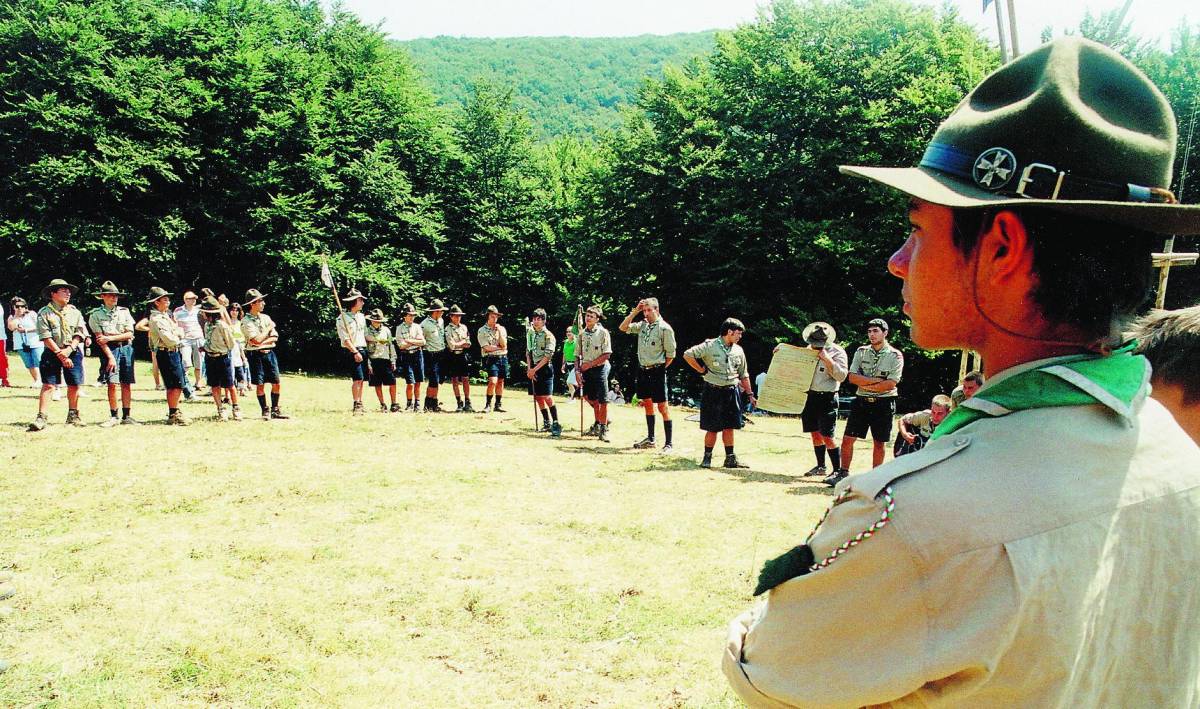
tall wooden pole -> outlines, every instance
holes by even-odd
[[[1007,7],[1010,30],[1009,38],[1011,42],[1012,51],[1011,56],[1014,59],[1020,55],[1015,9],[1014,0],[1007,0]]]
[[[1160,266],[1158,285],[1155,302],[1155,307],[1161,309],[1165,307],[1166,293],[1170,270],[1172,266],[1171,256],[1176,238],[1172,235],[1165,242],[1163,252],[1166,259]],[[1197,116],[1197,110],[1200,106],[1200,98],[1195,98],[1193,102],[1189,128],[1188,142],[1185,147],[1181,170],[1178,200],[1182,201],[1184,197],[1190,157],[1195,131]]]
[[[997,0],[993,3],[995,11],[997,25],[998,37],[1001,53],[1002,62],[1007,63],[1010,58],[1007,45],[1007,42],[1000,2]]]

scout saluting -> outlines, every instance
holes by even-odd
[[[667,377],[667,369],[675,359],[677,346],[673,329],[661,316],[657,298],[645,298],[638,303],[619,326],[620,331],[638,336],[638,356],[639,370],[636,382],[636,393],[644,409],[647,427],[647,437],[632,446],[637,449],[655,448],[655,405],[663,418],[664,436],[664,451],[672,451],[672,424],[669,413]],[[638,313],[643,315],[644,321],[633,322]]]
[[[254,289],[249,289],[246,293],[243,305],[248,312],[242,319],[242,329],[246,339],[247,361],[250,368],[252,382],[256,388],[256,394],[261,410],[263,420],[290,418],[281,412],[279,405],[281,384],[278,361],[274,350],[277,344],[279,337],[274,321],[263,312],[265,305],[265,295]],[[268,408],[264,385],[271,383],[271,404]]]
[[[543,422],[542,431],[551,433],[555,438],[561,436],[561,426],[558,421],[557,408],[553,400],[553,359],[556,348],[556,338],[546,326],[547,314],[543,308],[537,308],[532,315],[532,330],[526,359],[527,375],[531,382],[536,405],[540,410]]]
[[[451,322],[444,328],[448,352],[447,359],[447,366],[457,403],[456,412],[474,412],[470,399],[470,349],[472,345],[468,327],[460,321],[465,312],[456,304],[451,306],[448,315]]]
[[[210,295],[204,299],[200,311],[203,321],[206,384],[210,387],[220,421],[228,421],[231,413],[224,409],[222,393],[230,401],[233,420],[242,420],[232,364],[231,356],[237,345],[232,324],[227,320],[228,314],[219,301]]]
[[[406,303],[404,307],[403,320],[396,328],[395,333],[396,346],[399,350],[398,357],[398,372],[404,376],[406,383],[406,411],[418,412],[421,386],[424,378],[423,349],[425,341],[422,327],[415,322],[416,310],[412,303]]]
[[[145,303],[152,306],[148,319],[148,338],[150,350],[156,354],[161,378],[166,391],[166,397],[168,405],[168,425],[188,425],[188,421],[179,410],[179,400],[182,396],[186,377],[180,348],[185,339],[182,327],[173,318],[170,309],[170,293],[156,286],[151,288]]]
[[[484,412],[492,411],[503,413],[501,405],[505,381],[508,374],[507,343],[507,332],[505,327],[497,323],[502,314],[495,305],[488,305],[486,312],[486,323],[477,330],[477,338],[483,357],[483,366],[487,374],[486,402]]]
[[[342,347],[351,354],[352,397],[353,401],[352,411],[354,415],[362,415],[364,411],[362,401],[364,381],[368,379],[369,361],[365,336],[366,320],[361,311],[365,303],[365,297],[355,288],[351,288],[347,295],[340,299],[347,304],[348,310],[340,312],[336,324],[336,330]]]
[[[42,292],[49,302],[37,312],[37,333],[44,346],[39,365],[42,382],[37,415],[29,427],[29,431],[42,431],[47,425],[46,411],[57,385],[63,383],[67,384],[69,405],[66,424],[83,426],[78,409],[79,387],[83,380],[83,349],[88,333],[82,313],[70,303],[71,296],[79,289],[61,279],[54,279]]]
[[[701,403],[700,428],[705,431],[702,467],[711,467],[717,434],[720,433],[725,451],[724,468],[747,468],[736,457],[734,446],[734,432],[743,427],[743,414],[739,390],[754,404],[757,400],[751,388],[745,353],[738,343],[746,329],[742,322],[729,317],[722,323],[719,336],[692,347],[684,352],[684,359],[692,368],[703,376],[704,384]]]
[[[424,348],[426,395],[424,403],[424,412],[440,412],[438,397],[439,385],[445,377],[447,371],[445,366],[446,348],[445,323],[443,317],[446,309],[441,299],[434,299],[430,307],[425,310],[430,314],[422,321],[421,328],[425,343]]]
[[[367,326],[364,333],[369,365],[369,380],[376,393],[381,413],[388,413],[389,407],[385,404],[382,387],[388,385],[390,398],[390,411],[399,412],[400,408],[397,402],[397,390],[395,372],[397,364],[397,348],[386,323],[386,319],[381,309],[375,308],[366,316]]]
[[[103,357],[100,378],[107,386],[110,411],[110,418],[100,426],[109,427],[119,424],[134,425],[140,423],[131,417],[132,384],[135,383],[133,341],[135,326],[133,316],[127,308],[118,305],[118,298],[127,295],[119,290],[112,281],[105,281],[94,295],[103,301],[103,305],[90,312],[88,325],[95,343]],[[117,393],[120,386],[121,416],[118,420]]]

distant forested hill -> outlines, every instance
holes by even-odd
[[[537,136],[545,138],[563,134],[585,135],[618,125],[618,106],[630,104],[645,77],[659,77],[665,64],[681,66],[693,57],[710,52],[715,45],[715,32],[617,38],[538,37],[494,39],[441,37],[398,42],[405,47],[441,102],[460,105],[472,82],[480,78],[515,88],[515,104],[529,115]]]

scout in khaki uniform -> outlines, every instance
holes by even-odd
[[[842,481],[827,515],[805,542],[764,566],[757,591],[766,602],[730,625],[723,668],[734,690],[751,706],[1180,707],[1197,705],[1200,651],[1200,450],[1148,391],[1149,362],[1121,343],[1118,325],[1142,303],[1152,280],[1151,253],[1165,234],[1200,234],[1200,207],[1174,204],[1170,191],[1177,125],[1164,96],[1122,56],[1099,44],[1072,37],[1056,39],[998,69],[970,94],[938,129],[918,168],[841,168],[909,194],[910,234],[888,264],[898,278],[914,343],[928,349],[974,349],[982,355],[988,382],[943,420],[924,449]]]
[[[858,347],[851,362],[847,379],[857,386],[856,396],[853,402],[842,440],[842,466],[822,481],[832,486],[847,476],[853,459],[855,442],[870,431],[873,441],[873,466],[877,467],[883,463],[887,443],[890,439],[896,410],[897,385],[902,375],[904,361],[902,353],[887,342],[888,326],[884,320],[877,318],[867,322],[867,334],[870,344]]]
[[[67,386],[69,407],[66,421],[68,425],[83,426],[78,410],[79,388],[83,381],[83,347],[89,335],[82,313],[69,302],[78,288],[61,279],[54,279],[42,292],[49,302],[37,312],[37,335],[44,345],[39,366],[42,384],[37,415],[29,427],[29,431],[42,431],[47,425],[46,410],[54,394],[56,386],[63,384]]]
[[[351,412],[355,415],[362,415],[364,411],[362,399],[364,383],[369,377],[369,360],[365,338],[366,320],[362,312],[366,298],[355,288],[351,288],[347,295],[341,298],[347,309],[339,314],[336,323],[337,334],[342,348],[349,353],[352,384],[351,388],[353,403]]]
[[[669,413],[667,369],[676,357],[676,342],[673,328],[661,317],[658,300],[654,297],[640,300],[619,326],[620,331],[638,336],[638,356],[639,370],[636,382],[636,394],[644,407],[647,429],[647,437],[632,446],[637,449],[655,448],[655,406],[663,417],[664,439],[664,451],[672,450],[672,424]],[[634,322],[634,318],[640,313],[643,317],[642,321]]]
[[[561,426],[558,420],[557,409],[553,399],[553,359],[556,348],[556,339],[546,326],[547,314],[543,308],[537,308],[531,316],[532,331],[529,337],[529,349],[526,355],[526,372],[531,384],[532,392],[543,419],[543,432],[549,432],[555,437],[561,436]]]
[[[446,378],[446,342],[444,313],[446,309],[441,299],[434,299],[430,307],[426,309],[428,316],[420,323],[425,342],[423,355],[424,359],[426,387],[426,395],[424,401],[424,412],[440,412],[440,405],[438,395],[439,384]]]
[[[233,420],[242,420],[231,358],[237,344],[227,311],[218,300],[210,295],[206,297],[201,306],[202,326],[204,336],[205,376],[217,409],[217,416],[219,421],[228,421],[232,415]],[[224,401],[227,397],[230,403],[230,410],[224,409]]]
[[[246,293],[243,305],[248,311],[242,321],[242,330],[246,340],[247,361],[251,374],[251,381],[255,386],[263,420],[288,419],[281,411],[279,406],[281,385],[278,361],[274,350],[278,342],[279,335],[274,321],[264,312],[266,296],[255,289],[249,289]],[[265,391],[265,384],[271,384],[271,403],[268,409]]]
[[[986,380],[984,373],[977,371],[972,371],[965,375],[959,385],[951,392],[950,396],[952,404],[952,409],[957,407],[966,399],[972,396],[982,387]]]
[[[418,412],[421,387],[424,377],[423,350],[425,342],[422,326],[415,322],[416,308],[409,302],[404,307],[402,322],[397,325],[395,332],[396,346],[398,350],[398,371],[406,380],[406,411]]]
[[[611,366],[609,362],[612,352],[611,337],[609,333],[600,323],[603,318],[603,309],[598,305],[592,305],[585,311],[584,322],[584,330],[580,333],[576,349],[577,364],[576,369],[577,382],[584,398],[592,408],[594,413],[594,422],[592,428],[583,435],[596,435],[601,441],[609,442],[608,427],[609,423],[607,414],[608,376]]]
[[[95,296],[103,301],[103,305],[91,311],[88,324],[95,344],[101,354],[101,382],[107,384],[110,418],[100,426],[109,427],[119,424],[134,425],[140,423],[131,417],[132,386],[135,382],[133,340],[135,329],[135,320],[127,308],[118,305],[118,298],[127,295],[119,290],[112,281],[105,281]],[[121,416],[118,420],[117,391],[120,387]]]
[[[1138,342],[1138,352],[1147,357],[1153,367],[1152,396],[1166,407],[1185,431],[1200,445],[1200,378],[1197,374],[1197,364],[1200,360],[1200,305],[1178,310],[1156,310],[1141,318],[1133,325],[1130,337]]]
[[[817,353],[818,361],[801,415],[802,431],[812,435],[816,464],[804,476],[826,476],[825,460],[827,453],[834,471],[841,470],[841,455],[834,438],[838,409],[837,392],[849,373],[849,362],[846,351],[836,343],[836,330],[827,322],[814,322],[803,328],[802,337],[808,346]]]
[[[148,322],[148,341],[151,352],[155,353],[168,404],[168,416],[167,423],[171,425],[189,425],[188,421],[179,410],[179,403],[186,381],[186,374],[181,352],[181,347],[185,339],[183,329],[173,317],[170,308],[170,293],[156,286],[151,288],[145,303],[151,306]]]
[[[483,367],[487,375],[486,401],[484,412],[493,411],[503,413],[501,401],[508,372],[507,345],[507,329],[497,322],[502,315],[496,306],[490,304],[485,311],[486,323],[477,330],[477,340],[481,349]]]
[[[369,381],[377,396],[380,413],[397,412],[401,410],[397,401],[396,369],[398,352],[382,310],[376,307],[366,316],[367,326],[364,333],[369,366]],[[390,398],[390,408],[384,403],[383,386],[388,386]]]
[[[702,467],[711,467],[713,450],[719,432],[725,451],[724,468],[748,468],[736,458],[733,433],[744,425],[741,395],[746,396],[752,404],[756,403],[749,377],[745,353],[738,343],[746,328],[740,320],[729,318],[722,323],[719,336],[694,346],[684,352],[684,358],[688,365],[703,376],[704,384],[701,401],[700,428],[705,431]]]
[[[450,323],[445,329],[447,348],[447,367],[457,403],[456,412],[474,412],[470,399],[470,351],[472,344],[468,327],[460,321],[465,312],[455,303],[448,312]]]
[[[906,414],[900,417],[897,422],[899,431],[893,451],[893,456],[897,457],[911,453],[921,449],[929,441],[937,427],[949,414],[952,409],[952,404],[950,396],[940,394],[933,397],[930,408]]]

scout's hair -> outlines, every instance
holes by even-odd
[[[985,378],[984,374],[978,371],[972,371],[963,376],[962,382],[970,381],[982,387],[985,382]]]
[[[644,302],[646,305],[655,309],[659,309],[659,302],[657,298],[654,297],[644,298]]]
[[[944,394],[940,394],[933,397],[931,404],[932,406],[941,407],[948,410],[952,407],[952,401],[950,397]]]
[[[1118,332],[1121,324],[1139,310],[1149,294],[1152,272],[1150,255],[1155,236],[1126,226],[1042,208],[1020,206],[1004,208],[1018,216],[1028,232],[1033,251],[1033,272],[1038,284],[1030,295],[1045,318],[1054,323],[1075,325],[1093,337],[1106,338]],[[954,209],[953,241],[963,255],[972,255],[982,233],[990,228],[1000,209]]]
[[[720,336],[722,337],[732,331],[739,331],[744,332],[746,328],[744,324],[739,320],[735,318],[727,318],[722,324],[720,330]]]
[[[1153,368],[1153,379],[1182,387],[1185,402],[1189,404],[1200,403],[1200,305],[1178,310],[1155,310],[1135,322],[1129,335],[1138,341],[1137,351],[1149,359]]]

